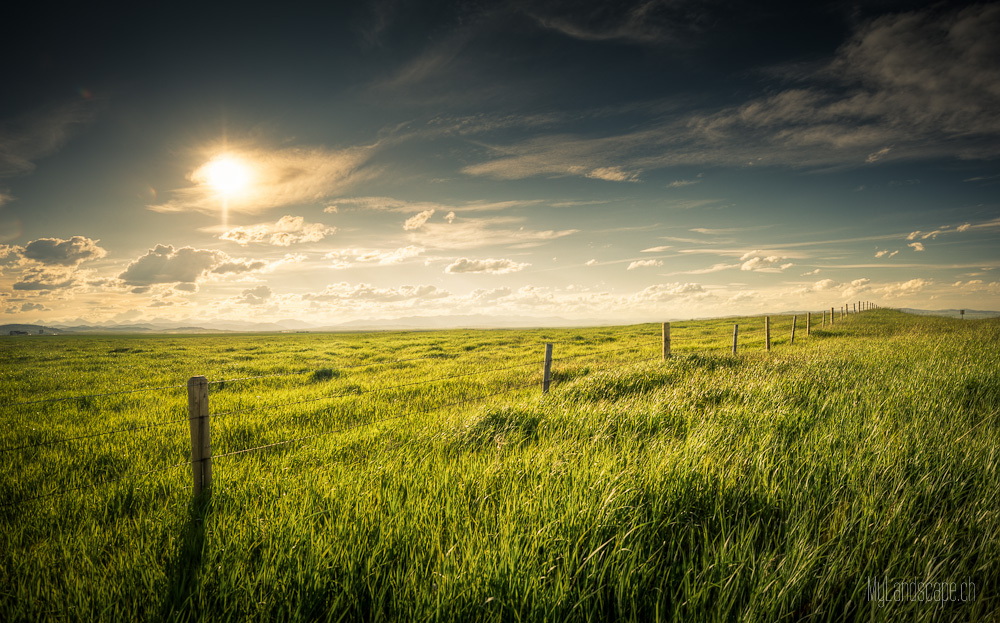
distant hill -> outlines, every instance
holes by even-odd
[[[13,332],[17,332],[26,333],[30,335],[59,335],[70,332],[67,330],[31,324],[5,324],[0,326],[0,336],[9,336]]]
[[[927,310],[908,308],[898,308],[901,312],[919,315],[924,315],[939,316],[953,318],[960,318],[962,317],[959,309],[932,310]],[[1000,317],[1000,311],[993,311],[965,309],[964,319],[974,319]]]

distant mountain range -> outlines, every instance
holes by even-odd
[[[141,323],[112,323],[88,324],[84,321],[57,324],[50,326],[39,324],[0,324],[0,337],[13,334],[44,335],[81,334],[88,333],[151,334],[229,333],[234,332],[333,332],[389,330],[422,330],[464,328],[529,328],[595,326],[608,326],[616,323],[610,321],[594,319],[574,320],[558,317],[491,316],[479,315],[429,316],[412,316],[392,319],[354,320],[332,325],[316,325],[293,319],[287,319],[266,323],[231,321],[208,321],[197,326],[180,324],[163,318]],[[960,309],[932,310],[900,308],[905,313],[961,318]],[[1000,312],[966,309],[964,318],[969,319],[1000,317]]]

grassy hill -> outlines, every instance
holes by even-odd
[[[791,317],[771,318],[772,350],[765,353],[761,317],[673,324],[673,358],[660,360],[660,325],[567,329],[235,336],[70,336],[48,340],[9,340],[0,345],[10,365],[0,377],[0,500],[0,620],[163,620],[378,620],[977,621],[1000,617],[1000,320],[953,320],[878,309],[806,333],[801,317],[791,345]],[[185,380],[200,373],[209,378],[214,482],[211,497],[192,504]],[[554,343],[553,388],[544,397],[538,386],[544,342]],[[741,325],[739,354],[730,353],[734,321]],[[162,388],[108,396],[96,395],[144,387]],[[911,586],[926,599],[893,592]]]

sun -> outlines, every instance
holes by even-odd
[[[198,169],[195,175],[196,181],[206,184],[225,198],[231,197],[241,194],[247,190],[252,180],[251,170],[243,161],[233,155],[219,155]]]

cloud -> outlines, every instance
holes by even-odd
[[[233,258],[221,251],[188,247],[176,249],[170,245],[158,245],[142,256],[132,261],[118,277],[120,284],[142,288],[158,284],[193,284],[210,274],[227,275],[235,275],[273,270],[283,264],[301,262],[305,256],[299,255],[287,255],[281,260],[273,261]]]
[[[997,32],[1000,27],[1000,4],[978,5],[949,10],[944,4],[908,13],[895,13],[861,24],[829,63],[795,86],[719,110],[707,110],[656,117],[637,129],[610,135],[593,136],[559,131],[546,135],[534,131],[529,138],[509,144],[486,144],[488,160],[466,166],[463,173],[505,179],[566,175],[585,176],[596,170],[614,167],[623,172],[688,165],[825,167],[935,158],[992,159],[1000,155],[1000,64],[995,63]]]
[[[813,285],[811,289],[815,291],[823,291],[830,290],[836,287],[837,284],[838,283],[831,279],[825,279],[818,281]]]
[[[692,296],[705,294],[705,290],[700,284],[692,283],[669,283],[652,285],[629,297],[632,302],[639,303],[660,302],[686,296]]]
[[[67,240],[56,238],[42,238],[27,243],[20,253],[24,258],[46,265],[76,266],[85,261],[105,257],[107,254],[106,250],[98,246],[97,241],[81,236],[74,236]]]
[[[134,286],[146,286],[162,283],[193,283],[206,273],[222,264],[225,254],[218,251],[185,247],[176,250],[170,245],[158,245],[142,256],[131,262],[118,277],[124,284]]]
[[[701,3],[681,0],[633,0],[611,3],[594,0],[571,2],[567,0],[552,0],[545,2],[528,2],[518,3],[523,11],[542,27],[572,38],[588,41],[615,41],[636,44],[650,45],[685,44],[710,24],[709,18]]]
[[[923,244],[919,242],[914,242],[907,245],[915,250],[915,251],[920,252],[925,250],[925,248]]]
[[[642,260],[632,261],[629,265],[626,270],[632,270],[637,268],[650,267],[656,267],[663,266],[663,262],[660,260],[651,259],[649,260]]]
[[[78,131],[96,118],[100,104],[93,101],[76,101],[60,106],[32,112],[0,123],[0,177],[16,176],[31,173],[35,167],[34,161],[58,151]]]
[[[454,222],[456,216],[454,211],[449,211],[445,217],[445,219],[449,224]]]
[[[404,230],[413,230],[418,229],[426,223],[435,212],[435,209],[427,209],[409,218],[404,222],[403,227]]]
[[[756,250],[744,254],[740,259],[741,262],[740,269],[744,271],[772,272],[774,273],[781,272],[792,266],[792,263],[783,263],[787,258],[775,255],[765,255],[761,250]]]
[[[550,241],[577,233],[578,229],[560,230],[532,230],[521,227],[514,228],[511,226],[523,223],[525,219],[518,217],[482,217],[456,219],[452,224],[444,223],[427,222],[418,230],[413,230],[410,234],[414,241],[427,248],[444,249],[470,249],[491,246],[508,246],[516,248],[526,248],[540,245]]]
[[[444,272],[449,273],[475,273],[506,274],[520,271],[531,265],[527,263],[519,263],[509,259],[476,259],[460,258],[446,267]]]
[[[352,285],[347,282],[341,282],[336,284],[328,285],[322,292],[306,294],[301,297],[305,300],[320,302],[395,302],[420,299],[420,300],[444,298],[450,296],[450,292],[441,290],[432,285],[422,285],[418,286],[408,285],[386,288],[380,288],[364,283]]]
[[[51,267],[29,267],[22,272],[18,280],[12,286],[13,290],[24,291],[37,291],[60,290],[75,287],[81,283],[80,275],[71,268]]]
[[[52,311],[52,310],[39,303],[26,302],[21,305],[21,307],[19,311],[23,312],[40,311]]]
[[[801,276],[809,276],[817,274],[821,271],[818,268],[811,271],[806,272],[801,274]]]
[[[209,213],[228,211],[246,213],[256,213],[283,206],[313,203],[333,197],[358,182],[373,177],[374,173],[364,167],[377,150],[379,145],[338,149],[307,147],[270,150],[251,148],[230,150],[233,158],[238,158],[249,171],[249,187],[233,196],[223,197],[207,180],[206,168],[210,162],[193,170],[188,177],[192,185],[173,192],[173,198],[164,203],[147,206],[152,210],[162,212],[199,211]]]
[[[899,250],[895,250],[891,252],[888,250],[880,250],[876,252],[874,257],[877,258],[888,257],[890,258],[894,256],[899,253]]]
[[[241,226],[225,232],[219,238],[223,240],[228,240],[244,246],[253,243],[265,243],[277,246],[288,246],[295,244],[310,242],[317,242],[336,232],[338,228],[316,223],[306,224],[304,218],[300,216],[284,216],[275,223],[265,223],[249,226]]]
[[[694,179],[692,180],[677,180],[672,182],[667,185],[667,187],[672,188],[676,188],[683,187],[700,183],[703,180],[699,179]]]
[[[971,224],[969,223],[965,223],[964,225],[958,226],[956,231],[960,232],[964,232],[970,229],[971,228]]]
[[[596,259],[591,259],[586,262],[585,263],[586,266],[593,266],[599,263],[598,262]]]
[[[486,290],[484,289],[476,289],[469,293],[468,298],[473,301],[481,303],[492,302],[511,296],[513,292],[510,288],[506,287],[498,288]]]
[[[234,298],[233,301],[236,304],[251,305],[256,306],[266,304],[272,298],[273,292],[267,285],[260,285],[254,288],[243,290],[239,296]]]
[[[874,290],[886,298],[894,298],[910,296],[914,295],[918,293],[932,285],[933,281],[919,278],[893,284],[889,284]]]
[[[640,181],[639,176],[639,172],[628,172],[617,166],[609,167],[598,167],[585,174],[587,178],[598,179],[607,181],[626,182],[636,182]]]
[[[388,265],[397,264],[407,259],[419,256],[426,249],[409,244],[408,246],[391,250],[357,249],[344,249],[326,253],[325,258],[334,260],[333,264],[334,268],[342,269],[351,267],[356,263],[374,263],[380,265]]]
[[[644,249],[639,252],[646,253],[659,253],[665,251],[672,247],[668,245],[666,246],[658,246]]]

